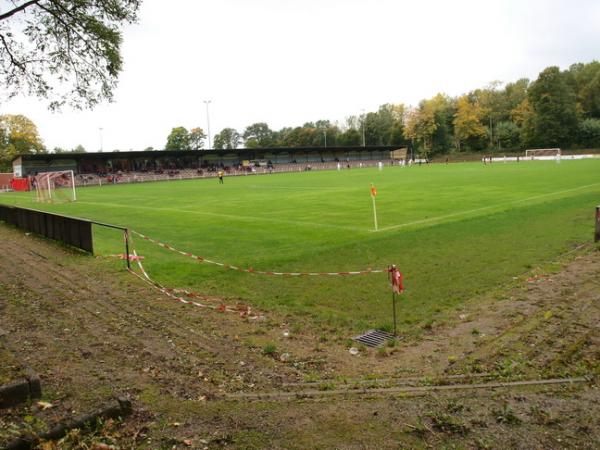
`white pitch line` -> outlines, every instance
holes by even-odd
[[[439,221],[458,216],[465,215],[491,209],[501,208],[500,207],[512,205],[537,199],[580,190],[600,185],[600,183],[596,183],[587,185],[560,191],[556,191],[551,193],[543,194],[508,202],[498,204],[454,213],[446,215],[429,218],[380,228],[378,232],[385,231],[426,223]],[[375,232],[374,230],[370,230],[371,232]]]
[[[160,211],[217,217],[251,221],[262,221],[292,225],[312,227],[338,229],[363,233],[367,231],[363,228],[330,224],[317,223],[302,221],[297,221],[266,217],[244,216],[203,211],[188,210],[172,208],[165,208],[151,207],[136,205],[126,205],[114,203],[100,202],[78,201],[78,203],[83,204],[117,207],[117,208],[138,209],[152,211]]]

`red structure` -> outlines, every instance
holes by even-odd
[[[30,191],[30,184],[29,179],[25,178],[13,178],[10,183],[11,187],[14,191]]]

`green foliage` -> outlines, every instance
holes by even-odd
[[[30,154],[45,153],[46,150],[38,133],[36,125],[29,119],[22,115],[12,115],[6,114],[0,116],[0,171],[12,171],[11,161],[17,156],[23,154]]]
[[[577,127],[576,95],[568,81],[569,75],[561,72],[558,67],[549,67],[540,73],[539,77],[528,90],[528,99],[534,113],[532,121],[532,133],[530,145],[540,147],[568,147],[575,139]]]
[[[0,79],[4,86],[5,95],[9,97],[22,93],[48,99],[53,110],[67,103],[78,108],[95,106],[101,101],[111,99],[122,64],[120,51],[122,40],[120,26],[137,21],[137,12],[142,0],[114,0],[108,1],[86,0],[71,1],[63,0],[41,0],[25,2],[8,2],[0,15]]]
[[[277,346],[273,343],[268,343],[264,345],[262,351],[264,355],[271,356],[275,355],[277,352]]]
[[[80,144],[74,148],[70,150],[59,147],[56,147],[51,151],[56,154],[73,153],[86,153],[86,149]]]
[[[589,118],[584,120],[579,124],[578,135],[578,142],[587,147],[598,148],[600,147],[600,119],[594,118]]]
[[[518,126],[514,123],[510,121],[503,121],[496,124],[495,136],[499,145],[497,147],[502,148],[513,149],[518,148],[519,144],[520,136],[520,131]]]
[[[247,148],[268,147],[272,145],[273,141],[273,133],[266,123],[262,122],[253,124],[247,127],[243,134],[243,137],[245,141],[245,145]]]
[[[171,132],[167,138],[167,142],[165,146],[165,150],[187,150],[190,148],[189,135],[188,130],[183,126],[173,128]]]
[[[241,136],[235,129],[231,128],[224,128],[221,132],[215,135],[213,145],[215,149],[237,149],[241,142]]]

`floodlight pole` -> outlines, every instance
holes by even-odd
[[[365,130],[365,113],[364,115],[365,110],[363,109],[361,110],[362,114],[361,116],[362,128],[362,141],[363,147],[366,147]]]
[[[211,100],[204,100],[203,102],[205,103],[206,107],[207,123],[208,143],[208,149],[211,149],[212,146],[211,141],[210,122],[209,113],[209,105],[211,102]]]

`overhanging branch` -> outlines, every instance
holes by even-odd
[[[38,4],[41,0],[30,0],[19,6],[5,13],[1,14],[0,15],[0,21],[6,19],[19,12],[24,10],[28,7],[34,4]]]

